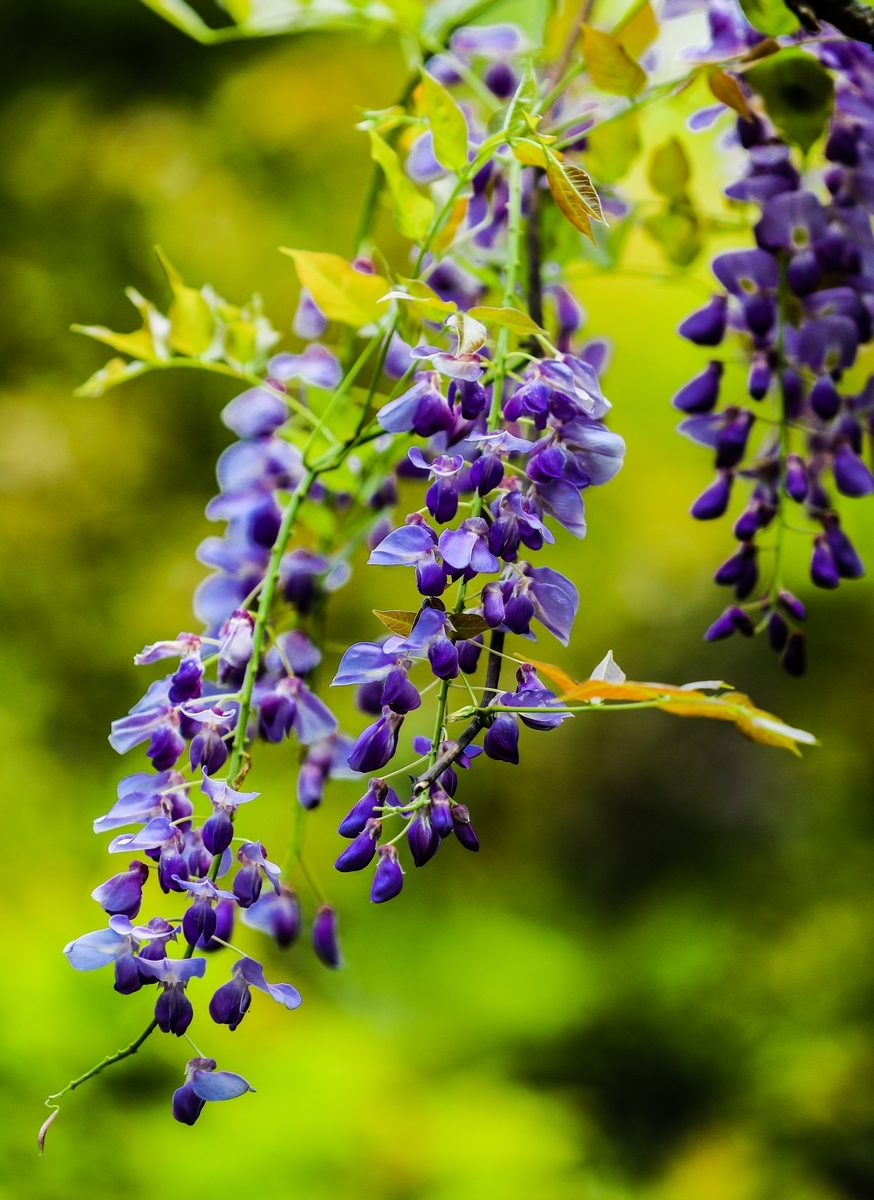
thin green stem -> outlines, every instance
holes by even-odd
[[[63,1096],[79,1087],[90,1079],[97,1076],[108,1067],[136,1053],[143,1044],[157,1027],[157,1020],[153,1019],[142,1033],[124,1049],[106,1057],[100,1062],[82,1075],[72,1081],[60,1091],[47,1097],[46,1105],[50,1107]]]

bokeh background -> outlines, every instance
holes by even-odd
[[[464,787],[484,849],[477,857],[450,846],[388,906],[370,907],[362,877],[331,878],[336,824],[355,793],[336,785],[307,828],[307,857],[340,910],[346,969],[327,973],[302,942],[285,956],[266,951],[267,977],[294,980],[306,997],[294,1015],[257,996],[253,1013],[233,1036],[208,1021],[204,986],[192,1034],[206,1052],[252,1079],[258,1095],[208,1109],[194,1130],[173,1123],[168,1107],[189,1047],[156,1034],[138,1056],[67,1097],[41,1160],[34,1145],[44,1096],[135,1035],[149,1018],[151,995],[116,996],[105,973],[74,974],[60,952],[66,941],[100,923],[89,891],[108,874],[103,845],[89,830],[127,771],[106,744],[107,725],[142,693],[130,656],[145,643],[187,628],[216,456],[230,436],[216,418],[233,385],[191,373],[146,378],[97,400],[75,400],[71,390],[107,358],[104,350],[68,332],[71,321],[137,325],[121,289],[128,283],[164,303],[167,290],[150,247],[160,241],[191,283],[211,282],[233,302],[260,290],[276,325],[288,335],[298,284],[278,244],[348,252],[369,162],[355,107],[390,104],[405,74],[394,42],[331,35],[201,49],[132,0],[7,0],[0,14],[0,629],[4,866],[0,1011],[2,1200],[152,1199],[173,1191],[194,1200],[241,1188],[280,1200],[639,1200],[847,1200],[874,1196],[874,748],[871,695],[874,613],[869,580],[815,595],[804,583],[804,546],[790,564],[812,615],[809,676],[791,682],[759,641],[704,645],[700,633],[723,603],[709,575],[731,546],[728,524],[694,525],[687,505],[710,478],[706,454],[676,436],[669,397],[702,357],[672,335],[707,283],[706,254],[687,277],[674,275],[642,234],[631,239],[624,271],[606,277],[583,265],[574,277],[593,332],[612,337],[615,357],[605,385],[630,453],[618,481],[587,499],[591,533],[583,544],[560,538],[553,561],[577,580],[583,600],[572,649],[543,644],[538,652],[582,676],[611,648],[631,678],[675,681],[723,676],[823,742],[800,758],[744,742],[734,730],[647,713],[582,718],[553,735],[527,735],[521,768],[486,763]],[[259,831],[276,858],[284,852],[294,805],[294,751],[258,747]],[[649,144],[679,131],[696,163],[693,194],[715,212],[725,166],[711,133],[692,139],[682,118],[704,98],[689,96],[650,120]],[[333,610],[334,637],[376,635],[371,608],[397,599],[395,574],[360,570]],[[848,528],[874,564],[871,500],[850,506]],[[652,202],[641,165],[630,186]],[[392,253],[399,247],[384,217],[379,236]]]

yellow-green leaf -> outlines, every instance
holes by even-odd
[[[747,122],[753,119],[746,99],[738,81],[734,76],[723,70],[713,70],[708,77],[708,85],[715,98],[722,103],[731,108]]]
[[[505,327],[518,334],[527,336],[546,333],[543,329],[534,322],[528,314],[512,308],[507,308],[484,306],[475,306],[469,310],[467,315],[487,324],[492,324]]]
[[[549,151],[547,158],[547,180],[552,194],[558,208],[574,226],[592,240],[591,220],[603,220],[600,203],[594,188],[588,175],[580,169],[561,162]]]
[[[379,319],[385,310],[378,306],[390,285],[383,276],[365,274],[354,270],[347,261],[338,255],[327,253],[284,248],[280,251],[290,256],[294,261],[301,284],[305,286],[328,318],[357,328]]]
[[[457,173],[466,169],[468,162],[468,129],[464,114],[447,89],[423,68],[422,77],[424,111],[432,131],[435,156],[440,164],[449,170]]]
[[[396,223],[402,235],[420,243],[425,240],[435,213],[433,202],[421,193],[404,173],[396,152],[373,129],[369,129],[372,157],[382,169],[394,203]]]
[[[159,361],[150,332],[145,328],[127,334],[114,332],[105,327],[92,325],[86,326],[75,324],[71,326],[72,331],[83,334],[110,346],[114,349],[133,358],[150,362]]]
[[[198,290],[185,286],[180,275],[172,265],[160,246],[155,250],[175,296],[167,314],[172,326],[168,341],[172,348],[184,356],[196,357],[201,354],[211,345],[215,328],[215,319],[208,303]]]
[[[635,60],[657,39],[659,32],[659,25],[649,0],[644,0],[643,4],[637,4],[623,20],[618,28],[614,30],[614,36],[621,46]]]
[[[677,138],[673,137],[663,145],[655,149],[650,162],[649,181],[654,190],[671,200],[679,200],[684,197],[691,175],[690,165],[682,145]]]
[[[373,610],[374,614],[393,634],[405,637],[410,635],[418,613],[404,610]]]
[[[634,96],[644,89],[647,81],[647,75],[616,38],[589,25],[583,25],[583,50],[587,70],[595,86],[605,92],[627,96]]]
[[[102,396],[106,391],[115,386],[137,376],[149,369],[149,364],[136,360],[132,362],[117,357],[110,359],[104,367],[97,371],[84,383],[74,390],[76,397],[95,398]]]
[[[525,138],[512,139],[511,146],[514,156],[525,165],[535,166],[546,170],[547,162],[546,148],[541,142]],[[560,152],[552,151],[560,159],[562,158]]]
[[[406,291],[390,291],[381,299],[386,300],[391,299],[402,300],[410,303],[424,319],[434,322],[443,322],[447,316],[457,311],[457,304],[453,301],[443,301],[436,292],[421,280],[412,280],[401,277],[400,281],[406,286]]]

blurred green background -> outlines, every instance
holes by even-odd
[[[369,162],[355,107],[390,104],[405,74],[394,43],[336,36],[200,49],[131,0],[7,0],[0,14],[0,372],[0,528],[4,864],[3,986],[0,990],[2,1200],[205,1197],[240,1188],[281,1200],[632,1200],[851,1200],[874,1195],[874,740],[871,736],[874,611],[869,581],[809,595],[800,546],[792,566],[812,616],[809,676],[790,682],[761,643],[702,644],[701,633],[723,602],[709,575],[731,546],[727,522],[696,526],[685,513],[711,475],[706,454],[674,435],[669,397],[703,357],[672,335],[707,279],[669,280],[653,246],[636,236],[626,272],[606,279],[581,269],[576,283],[593,331],[611,335],[616,353],[605,385],[630,454],[617,482],[587,496],[591,534],[582,545],[562,538],[551,559],[577,580],[583,600],[572,649],[538,648],[581,677],[611,648],[631,678],[675,681],[722,676],[824,743],[800,759],[743,741],[735,731],[648,713],[581,718],[557,734],[525,736],[521,768],[485,763],[462,785],[484,848],[474,857],[449,844],[429,870],[411,873],[397,903],[369,906],[363,878],[335,877],[336,823],[356,793],[336,784],[307,829],[307,854],[340,910],[346,969],[326,973],[303,942],[283,957],[243,930],[236,939],[263,955],[269,978],[295,981],[306,1003],[291,1015],[257,995],[252,1014],[232,1036],[206,1017],[207,985],[194,985],[194,1039],[224,1067],[246,1073],[259,1093],[209,1108],[193,1130],[174,1124],[168,1107],[189,1047],[156,1034],[139,1055],[66,1098],[42,1160],[34,1147],[44,1096],[132,1037],[147,1023],[152,995],[116,996],[106,972],[74,974],[60,952],[67,940],[101,924],[88,892],[109,873],[102,843],[89,830],[139,756],[122,764],[105,742],[108,727],[143,691],[130,657],[145,643],[187,628],[216,456],[229,437],[216,415],[236,389],[219,378],[167,373],[84,402],[70,392],[109,355],[67,331],[71,321],[137,325],[121,289],[128,283],[165,304],[166,288],[150,247],[160,241],[191,283],[210,281],[233,302],[260,290],[275,324],[288,335],[298,284],[278,244],[348,252]],[[294,750],[257,747],[258,834],[281,859],[294,806]],[[333,636],[376,636],[370,609],[396,597],[397,576],[370,569],[336,598]],[[652,119],[650,142],[679,130],[697,164],[696,196],[715,209],[721,177],[711,134],[694,139],[681,128],[692,98]],[[874,564],[870,500],[849,508],[848,528]],[[382,242],[398,246],[384,217]]]

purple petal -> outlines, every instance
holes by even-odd
[[[241,1076],[232,1072],[222,1071],[209,1071],[197,1070],[193,1072],[191,1081],[193,1089],[198,1098],[205,1101],[221,1101],[239,1097],[247,1092],[256,1090]]]
[[[433,531],[427,525],[411,524],[402,526],[388,534],[371,553],[368,561],[368,565],[414,565],[418,558],[433,551],[437,540]]]

